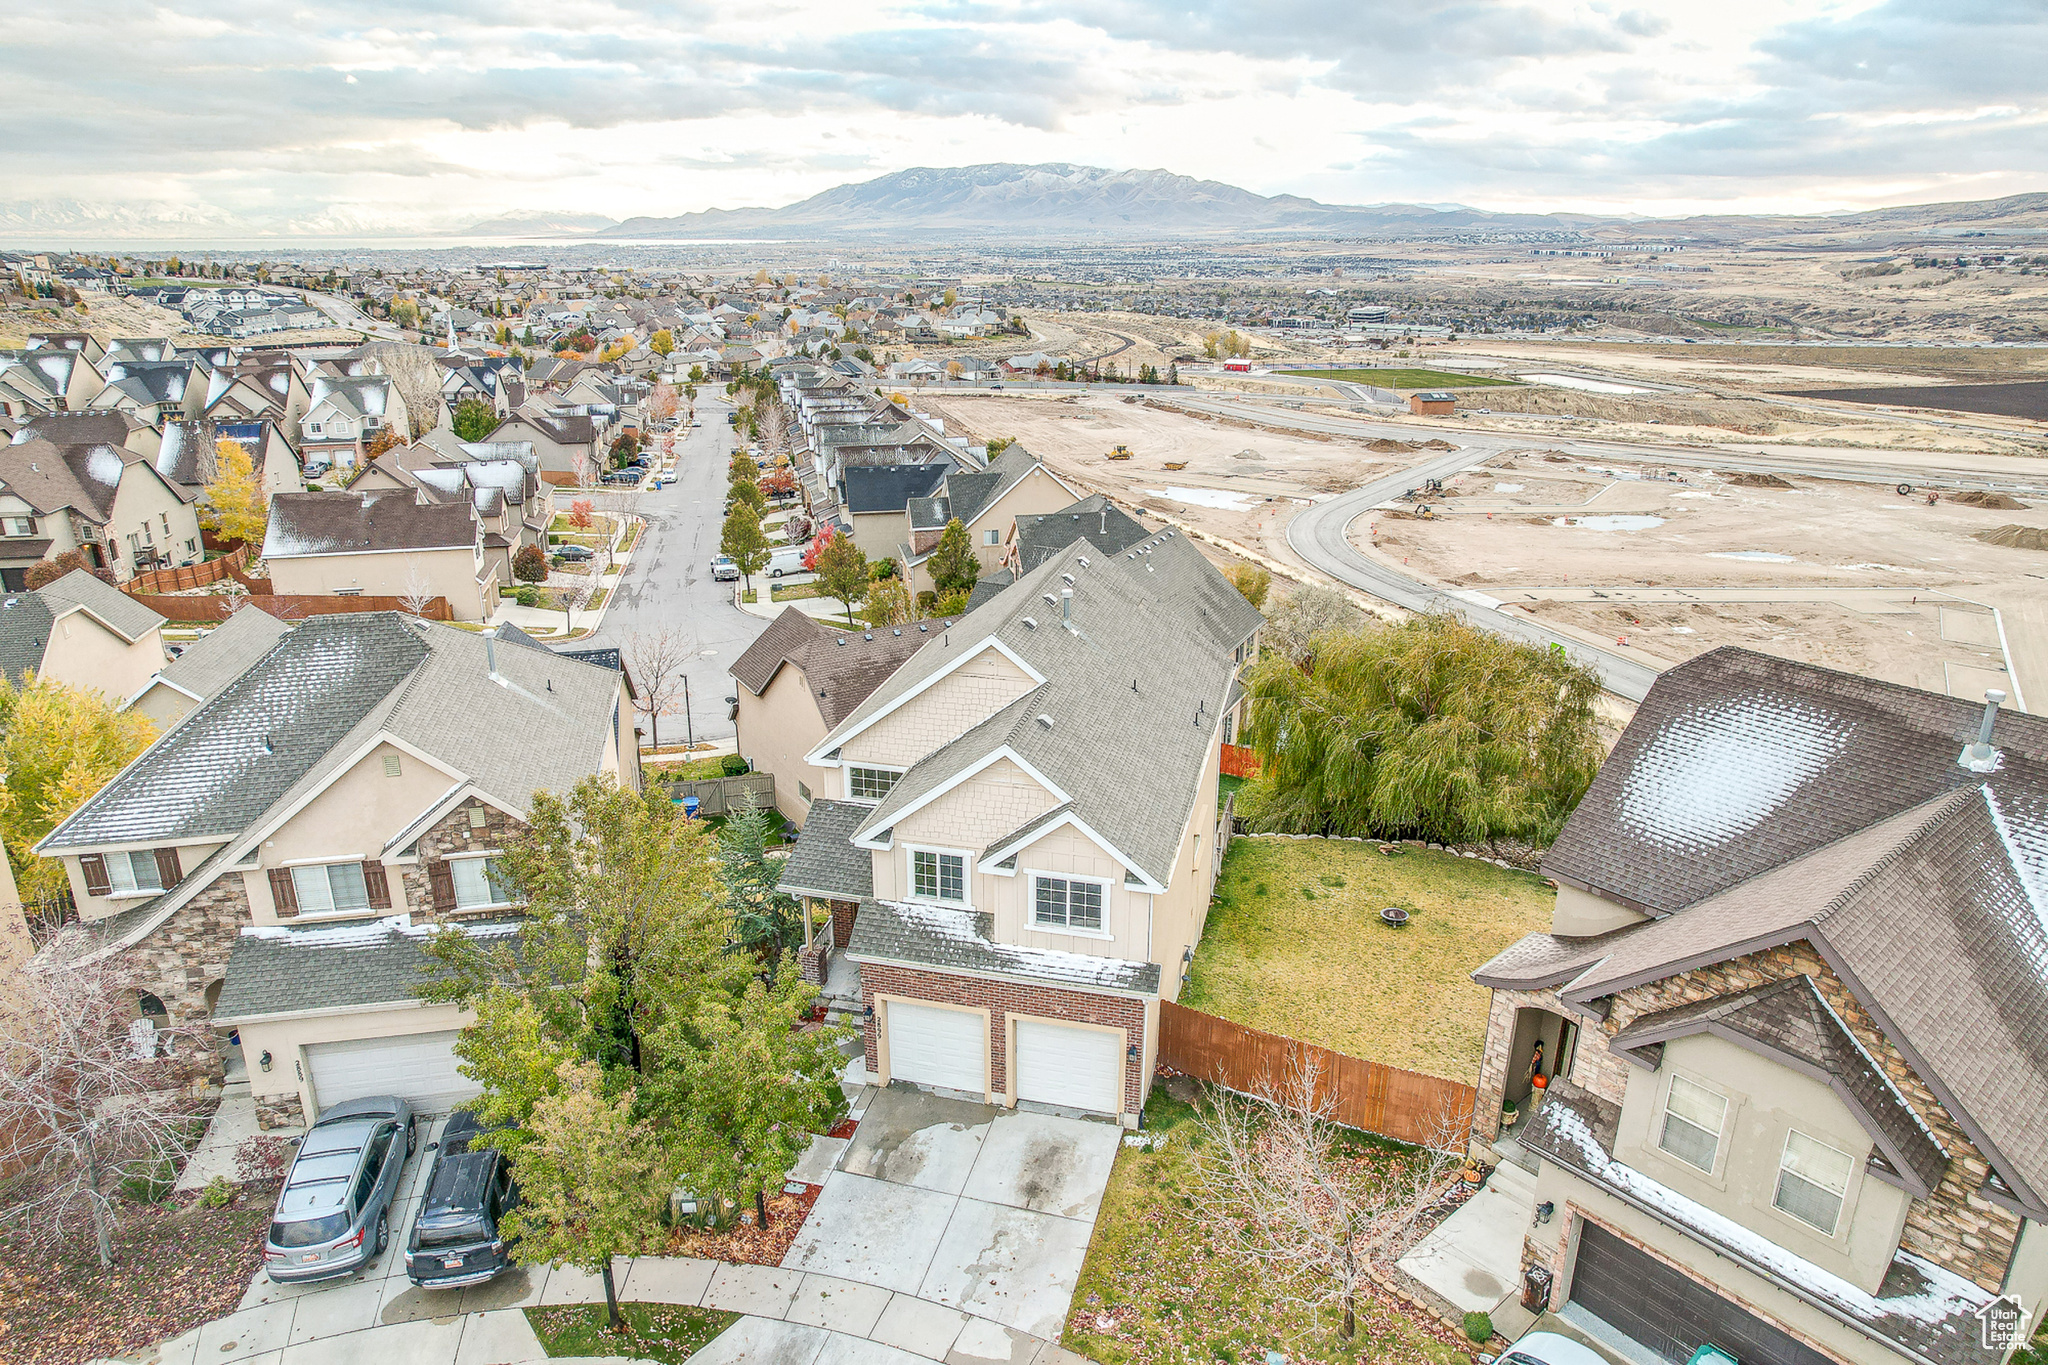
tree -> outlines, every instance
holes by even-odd
[[[533,798],[527,827],[509,838],[494,873],[527,907],[518,935],[482,936],[448,929],[427,940],[427,950],[442,970],[419,989],[424,1000],[473,1005],[496,987],[510,992],[539,1022],[528,1023],[509,1005],[471,1027],[481,1034],[499,1033],[498,1043],[466,1034],[457,1051],[488,1074],[477,1077],[492,1093],[488,1055],[517,1050],[503,1040],[532,1032],[610,1070],[639,1072],[645,1064],[644,1041],[664,1023],[693,1016],[701,992],[737,992],[746,967],[726,950],[728,919],[714,900],[713,845],[702,823],[690,821],[657,785],[642,793],[620,788],[610,776],[585,777],[566,797],[539,791]]]
[[[910,623],[914,619],[914,607],[908,586],[898,579],[891,577],[872,582],[866,597],[866,616],[872,626],[879,627],[893,627]]]
[[[627,636],[622,653],[628,675],[632,678],[636,692],[634,707],[648,718],[654,747],[659,750],[658,724],[660,717],[676,713],[681,708],[686,694],[683,669],[695,654],[691,640],[674,627],[637,632]]]
[[[29,567],[24,576],[24,587],[31,591],[41,588],[76,570],[84,570],[110,581],[109,576],[104,570],[95,569],[83,549],[74,549],[36,562]]]
[[[1016,438],[1010,437],[995,437],[989,439],[986,445],[986,455],[991,462],[1016,443]]]
[[[1232,584],[1255,609],[1262,609],[1270,590],[1272,579],[1270,572],[1253,563],[1242,561],[1232,565],[1226,576]]]
[[[374,460],[405,443],[404,437],[397,427],[387,425],[380,428],[371,439],[366,452],[366,460]]]
[[[1361,1160],[1348,1132],[1333,1121],[1333,1090],[1310,1063],[1302,1062],[1284,1084],[1282,1099],[1217,1092],[1198,1124],[1196,1207],[1223,1247],[1254,1266],[1264,1283],[1312,1308],[1341,1307],[1343,1340],[1354,1338],[1359,1290],[1373,1278],[1377,1264],[1398,1254],[1435,1205],[1460,1164],[1454,1124],[1440,1122],[1441,1137],[1397,1154]]]
[[[772,829],[782,821],[780,815],[748,802],[733,810],[718,838],[719,896],[731,919],[732,950],[745,953],[771,967],[802,945],[803,927],[797,901],[776,889],[782,869],[779,862],[770,863],[765,852]]]
[[[1304,669],[1311,668],[1315,638],[1325,631],[1356,628],[1365,620],[1364,614],[1343,594],[1326,586],[1312,584],[1294,587],[1268,615],[1260,638],[1266,650],[1277,653]]]
[[[649,418],[655,422],[665,422],[674,417],[678,407],[678,395],[675,387],[665,381],[654,386],[646,401],[646,408]],[[667,335],[658,332],[656,336]]]
[[[1590,669],[1544,649],[1501,638],[1444,615],[1423,615],[1394,626],[1324,632],[1314,637],[1311,672],[1277,652],[1260,659],[1246,679],[1251,701],[1245,741],[1260,752],[1261,775],[1245,789],[1239,808],[1254,828],[1287,832],[1394,837],[1411,836],[1449,843],[1510,837],[1548,843],[1590,783],[1602,755],[1593,707],[1600,688]]]
[[[567,1264],[603,1279],[610,1330],[623,1330],[612,1267],[614,1257],[639,1255],[660,1232],[655,1216],[669,1185],[658,1139],[650,1127],[635,1117],[636,1091],[628,1088],[616,1098],[605,1097],[602,1072],[595,1065],[564,1062],[559,1068],[560,1090],[535,1104],[530,1120],[532,1137],[520,1147],[513,1169],[522,1193],[521,1203],[503,1219],[503,1230],[521,1264]]]
[[[451,420],[452,428],[459,439],[466,442],[482,442],[498,424],[498,417],[493,407],[479,398],[466,397],[457,404]]]
[[[222,436],[215,443],[215,477],[206,484],[202,497],[204,524],[224,539],[244,542],[260,552],[267,529],[268,498],[255,475],[253,461],[247,448],[239,441]]]
[[[955,591],[970,591],[980,576],[981,568],[963,521],[956,517],[947,522],[926,566],[937,592],[942,595]]]
[[[572,572],[566,574],[562,583],[555,589],[557,602],[565,614],[564,634],[573,634],[573,611],[587,607],[594,598],[598,587],[595,573],[580,573]]]
[[[91,1221],[101,1267],[113,1265],[112,1233],[123,1182],[166,1187],[176,1163],[205,1119],[198,1102],[179,1086],[180,1076],[211,1042],[210,1031],[195,1023],[155,1029],[135,1016],[136,995],[110,959],[89,959],[12,974],[10,1008],[0,1011],[0,1169],[11,1173],[0,1212],[11,1222],[46,1218],[59,1228],[82,1213]]]
[[[145,749],[156,736],[154,724],[139,712],[117,710],[120,699],[29,673],[19,690],[0,675],[0,838],[12,862],[19,892],[26,903],[60,898],[70,886],[61,860],[36,856],[34,846]]]
[[[753,1198],[759,1228],[768,1226],[767,1194],[779,1190],[791,1166],[808,1146],[813,1133],[828,1130],[845,1109],[836,1073],[844,1063],[837,1047],[852,1032],[842,1027],[802,1027],[819,991],[785,961],[770,982],[752,978],[738,999],[705,998],[695,1019],[695,1045],[682,1040],[679,1030],[664,1034],[656,1046],[685,1096],[672,1140],[679,1170],[691,1189]]]
[[[741,507],[749,509],[757,520],[766,512],[766,496],[757,482],[746,480],[734,482],[729,488],[729,495],[735,510]]]
[[[663,328],[654,332],[648,342],[649,349],[656,354],[665,358],[674,352],[675,344],[672,329]]]
[[[1176,362],[1170,362],[1165,379],[1165,383],[1169,385],[1179,385],[1179,380]]]
[[[374,348],[372,355],[382,373],[391,379],[393,386],[406,406],[411,436],[415,438],[438,425],[441,409],[441,387],[443,370],[429,347],[387,343]]]
[[[840,600],[844,606],[849,626],[854,624],[852,606],[866,597],[870,584],[867,560],[850,535],[835,535],[816,556],[815,567],[819,588],[823,595]]]
[[[415,559],[409,557],[405,577],[396,596],[402,608],[417,617],[422,616],[426,610],[436,599],[429,580]]]
[[[704,383],[707,377],[701,364],[692,364],[687,376],[690,385],[696,385]]]
[[[720,551],[730,558],[742,574],[745,588],[751,593],[751,575],[766,568],[772,553],[772,547],[762,527],[758,508],[744,501],[736,501],[726,518],[721,531]]]
[[[514,554],[512,565],[513,576],[519,582],[533,584],[543,583],[548,579],[549,569],[546,554],[536,545],[526,545]]]
[[[742,449],[734,452],[729,462],[729,483],[734,484],[756,481],[761,473],[760,467],[748,452]]]
[[[837,528],[828,524],[815,532],[800,559],[800,567],[807,572],[815,572],[818,558],[835,537]]]
[[[590,499],[577,499],[572,501],[567,517],[571,525],[580,530],[587,530],[592,524],[594,505]]]

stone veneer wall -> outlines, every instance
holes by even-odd
[[[1803,941],[1681,974],[1617,994],[1606,1020],[1598,1023],[1563,1008],[1554,992],[1494,991],[1488,1024],[1475,1127],[1490,1139],[1496,1135],[1516,1008],[1534,1005],[1578,1021],[1581,1031],[1570,1077],[1574,1083],[1617,1104],[1624,1102],[1630,1063],[1611,1052],[1606,1040],[1639,1015],[1742,991],[1801,974],[1812,976],[1826,999],[1952,1156],[1947,1174],[1928,1198],[1910,1201],[1900,1246],[1996,1292],[2002,1284],[2021,1227],[2021,1218],[1978,1194],[1990,1170],[1986,1161],[1857,1000],[1810,944]]]
[[[295,1090],[290,1093],[256,1100],[255,1107],[259,1129],[265,1131],[283,1127],[305,1127],[305,1119],[301,1095]]]
[[[1150,1052],[1145,1039],[1145,1003],[1141,999],[1066,990],[1000,979],[958,976],[887,964],[863,962],[860,969],[864,1004],[871,1010],[864,1025],[865,1063],[871,1075],[879,1073],[879,1040],[876,1033],[881,1011],[874,1006],[877,994],[985,1009],[990,1012],[990,1091],[1008,1093],[1007,1014],[1013,1013],[1124,1029],[1126,1045],[1137,1044],[1142,1056]],[[1142,1109],[1146,1089],[1141,1060],[1126,1060],[1123,1112],[1136,1113]]]
[[[209,986],[225,978],[228,959],[240,929],[250,922],[250,907],[241,873],[226,871],[134,946],[123,951],[118,960],[133,989],[150,992],[162,1000],[173,1023],[206,1025],[211,1013],[206,994]],[[194,1072],[220,1080],[222,1067],[216,1049],[204,1048]]]
[[[434,910],[427,869],[429,864],[453,855],[500,850],[523,829],[523,823],[482,801],[471,797],[427,829],[416,842],[418,861],[401,869],[404,897],[416,922],[431,922],[444,916]],[[470,813],[474,808],[485,811],[483,828],[471,828]],[[465,917],[479,913],[456,911],[451,917]]]

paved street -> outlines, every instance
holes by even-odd
[[[674,628],[683,632],[693,652],[688,670],[693,730],[697,739],[728,739],[735,733],[724,700],[734,686],[726,670],[769,623],[733,606],[731,585],[712,582],[708,563],[717,555],[732,433],[725,419],[730,407],[709,384],[700,388],[697,412],[703,426],[690,430],[678,446],[677,481],[663,490],[641,493],[638,510],[647,520],[647,539],[636,551],[596,634],[574,647],[622,646],[636,632]],[[660,721],[661,738],[665,744],[686,734],[681,711]],[[557,507],[566,507],[567,499],[558,491]]]

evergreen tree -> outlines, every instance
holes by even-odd
[[[473,443],[485,440],[498,423],[497,413],[490,405],[475,397],[461,399],[451,417],[452,428],[460,440]]]
[[[772,963],[801,946],[803,929],[797,900],[775,889],[782,870],[780,861],[770,862],[765,851],[771,833],[782,817],[749,802],[730,813],[718,839],[720,897],[732,920],[731,936],[733,949]]]

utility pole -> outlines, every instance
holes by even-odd
[[[689,681],[685,670],[682,678],[685,695],[686,740],[689,750],[694,751],[693,719],[691,712]]]

